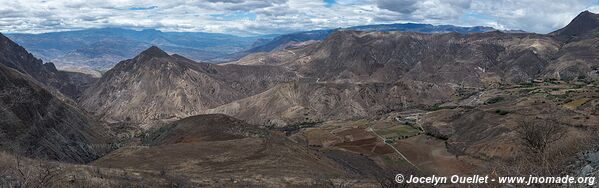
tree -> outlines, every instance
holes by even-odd
[[[554,121],[548,120],[541,120],[543,121],[527,122],[521,123],[521,125],[515,130],[519,138],[528,151],[534,154],[545,154],[547,148],[553,143],[561,139],[566,135],[567,131],[563,126],[559,125]]]
[[[0,165],[3,169],[1,174],[3,179],[1,183],[5,185],[8,184],[8,187],[28,187],[35,188],[56,187],[61,184],[65,177],[65,169],[57,163],[48,161],[38,160],[37,161],[24,159],[18,155],[16,155],[7,159],[11,160],[10,164],[6,164]],[[2,163],[6,163],[6,161],[2,161]]]

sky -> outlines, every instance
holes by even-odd
[[[346,27],[360,25],[413,22],[438,25],[447,24],[462,26],[488,26],[504,30],[521,30],[540,33],[548,33],[564,26],[579,13],[586,9],[599,14],[599,0],[162,0],[158,1],[138,0],[0,0],[0,32],[19,33],[37,33],[109,27],[115,27],[137,29],[157,29],[163,31],[209,32],[242,35],[278,34],[309,30]]]

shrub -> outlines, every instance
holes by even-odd
[[[495,114],[496,113],[500,115],[505,115],[509,114],[509,111],[504,110],[500,109],[496,109],[498,110],[495,110]]]
[[[496,96],[498,97],[494,97],[489,99],[484,103],[487,104],[494,104],[502,101],[506,99],[500,96]]]
[[[384,143],[385,142],[387,144],[393,144],[394,142],[394,140],[392,139],[385,139]]]

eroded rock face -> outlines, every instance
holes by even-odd
[[[551,60],[551,55],[557,52],[562,43],[550,37],[534,34],[512,34],[497,32],[464,35],[452,33],[448,34],[388,33],[342,31],[336,33],[321,43],[310,57],[310,61],[301,67],[300,71],[308,77],[314,77],[330,81],[369,82],[391,82],[405,79],[422,81],[440,84],[445,83],[460,84],[473,87],[481,87],[485,85],[484,80],[489,77],[499,77],[501,81],[507,83],[524,82],[540,76]]]
[[[414,80],[442,84],[450,83],[473,87],[482,87],[490,85],[490,82],[508,84],[520,83],[539,78],[552,78],[566,80],[599,80],[597,57],[596,34],[599,29],[599,15],[584,11],[565,28],[547,35],[527,33],[505,33],[497,31],[484,33],[462,34],[454,33],[434,34],[395,32],[365,32],[348,30],[335,32],[319,44],[315,44],[281,50],[265,54],[250,55],[240,60],[236,64],[273,64],[297,69],[302,76],[324,81],[362,83],[369,82],[393,82],[399,80]]]
[[[70,162],[88,162],[99,157],[98,153],[90,145],[102,142],[102,138],[94,129],[88,118],[75,107],[63,98],[56,96],[27,75],[20,73],[13,69],[0,64],[0,118],[0,132],[1,148],[31,157],[46,159],[52,159]]]
[[[74,106],[74,102],[60,93],[56,89],[72,97],[76,97],[80,91],[81,87],[90,82],[85,75],[68,74],[63,72],[57,71],[52,63],[44,64],[12,41],[0,34],[0,149],[12,151],[30,157],[82,163],[97,159],[100,153],[91,147],[91,145],[103,142],[103,136],[87,116]]]
[[[156,47],[151,47],[136,57],[119,63],[86,92],[80,103],[83,108],[110,121],[125,121],[141,123],[164,119],[185,117],[197,114],[202,110],[214,107],[264,91],[276,83],[290,80],[295,75],[280,67],[265,66],[245,67],[237,65],[227,65],[223,66],[203,63],[198,63],[177,55],[170,56]]]
[[[428,83],[416,82],[381,83],[363,84],[348,84],[299,82],[280,84],[262,93],[205,111],[204,113],[224,113],[253,123],[280,126],[301,123],[319,122],[328,120],[362,118],[374,118],[380,115],[393,111],[425,106],[447,100],[452,92],[451,88]]]

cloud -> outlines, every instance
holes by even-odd
[[[376,0],[376,4],[378,8],[384,9],[402,14],[410,14],[416,11],[418,5],[417,5],[419,1],[417,0],[399,0],[401,1],[393,0]]]
[[[279,33],[370,24],[414,22],[436,24],[449,24],[467,26],[483,25],[503,29],[518,29],[542,33],[546,33],[562,27],[583,10],[599,11],[596,0],[575,0],[565,1],[543,0],[383,0],[179,0],[157,1],[135,0],[55,0],[49,1],[27,0],[0,0],[0,32],[24,32],[33,33],[103,27],[152,28],[168,31],[194,31],[213,32],[248,35]]]
[[[157,6],[151,6],[149,7],[131,7],[127,9],[130,10],[135,10],[133,11],[137,10],[138,11],[149,10],[157,8]]]
[[[566,25],[574,17],[579,13],[585,10],[599,10],[596,0],[576,0],[564,1],[542,0],[480,0],[476,1],[470,0],[376,0],[376,7],[379,13],[374,19],[381,21],[401,20],[422,22],[434,24],[453,24],[467,26],[473,26],[477,25],[490,26],[502,29],[519,29],[534,32],[545,33],[553,31]],[[477,15],[475,18],[471,16]]]

